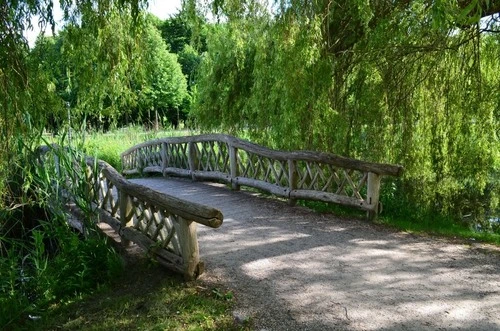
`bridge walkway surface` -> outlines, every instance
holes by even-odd
[[[150,177],[131,181],[174,196],[220,209],[225,217],[221,228],[214,229],[199,225],[198,232],[201,258],[206,264],[205,272],[199,279],[223,283],[234,292],[237,302],[234,315],[240,319],[250,318],[257,330],[500,330],[500,256],[498,248],[471,242],[456,242],[439,238],[418,236],[394,231],[364,220],[340,218],[330,214],[321,214],[299,206],[291,207],[284,201],[264,197],[245,191],[232,191],[223,185],[197,182],[181,179]]]

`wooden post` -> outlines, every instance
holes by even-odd
[[[162,145],[161,155],[162,161],[162,173],[164,177],[165,175],[165,170],[168,164],[167,155],[167,143],[163,142]]]
[[[145,158],[144,153],[141,148],[140,150],[137,151],[137,169],[140,174],[142,174],[145,166]]]
[[[203,271],[203,263],[200,263],[199,256],[199,249],[197,237],[197,223],[195,222],[186,220],[181,217],[177,217],[177,222],[174,222],[174,226],[177,225],[176,230],[181,248],[181,252],[183,260],[184,275],[187,280],[192,280],[197,278]]]
[[[288,160],[288,165],[289,175],[288,173],[289,187],[290,193],[297,188],[298,177],[297,175],[296,162],[293,160]],[[289,197],[289,205],[294,206],[296,203],[296,199]]]
[[[236,179],[238,176],[238,168],[237,155],[238,151],[237,148],[232,146],[228,145],[229,152],[230,170],[231,182],[231,186],[232,190],[239,191],[241,187],[237,184]]]
[[[97,193],[95,187],[95,182],[94,173],[89,165],[86,165],[85,169],[85,173],[87,186],[87,195],[91,202],[96,202],[97,200]]]
[[[367,212],[368,219],[373,220],[377,217],[378,213],[379,204],[380,184],[381,177],[377,173],[368,172],[367,193],[366,202],[370,205],[372,209]]]
[[[188,142],[188,161],[192,180],[194,181],[196,180],[195,176],[195,172],[197,169],[198,161],[198,157],[196,147],[196,143],[192,142]]]
[[[120,222],[121,228],[125,228],[128,222],[132,220],[133,216],[133,205],[131,199],[127,194],[120,190],[119,192],[120,214]],[[125,246],[129,246],[130,241],[126,239],[122,236],[121,230],[119,234],[120,234],[122,242]]]

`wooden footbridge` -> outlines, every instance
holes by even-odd
[[[146,142],[130,148],[121,155],[124,174],[137,178],[157,174],[164,176],[186,177],[193,181],[208,181],[226,184],[228,193],[243,186],[254,188],[288,200],[292,205],[299,199],[315,200],[346,205],[366,211],[369,218],[375,218],[380,209],[379,194],[382,176],[399,176],[402,172],[402,166],[366,162],[325,153],[302,151],[285,152],[273,150],[231,136],[220,134],[211,134],[186,137],[164,138]],[[189,279],[195,278],[203,272],[204,266],[200,259],[196,228],[198,223],[213,228],[221,227],[224,216],[219,209],[213,208],[211,201],[215,198],[210,191],[199,193],[198,200],[176,195],[176,188],[163,189],[157,180],[155,189],[141,181],[127,180],[107,163],[88,158],[86,175],[89,195],[102,220],[110,224],[122,237],[124,241],[133,241],[157,257],[160,263],[175,271],[183,274]]]
[[[240,319],[251,318],[257,329],[318,330],[434,330],[449,329],[500,330],[499,250],[488,250],[471,242],[465,245],[436,238],[423,237],[392,231],[361,220],[345,219],[316,213],[298,206],[292,207],[272,196],[279,196],[293,202],[297,199],[311,199],[344,204],[365,210],[372,217],[376,216],[381,176],[400,175],[401,167],[368,163],[327,154],[308,152],[277,152],[225,135],[205,135],[193,137],[160,139],[139,145],[123,153],[123,172],[129,175],[128,179],[104,162],[77,158],[74,173],[64,174],[70,166],[61,167],[59,178],[74,176],[69,181],[83,183],[79,190],[88,192],[85,201],[91,201],[101,220],[111,225],[121,236],[122,240],[135,242],[164,265],[190,279],[196,278],[207,264],[206,283],[228,286],[238,298],[234,313]],[[259,189],[236,191],[242,185]],[[265,197],[259,196],[258,190],[273,194]]]

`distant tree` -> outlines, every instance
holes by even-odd
[[[149,109],[157,111],[160,119],[165,119],[177,128],[180,120],[186,119],[180,116],[179,110],[188,96],[186,79],[179,64],[177,55],[169,52],[166,45],[157,29],[151,24],[146,24],[141,40],[141,49],[145,73],[144,82],[140,90],[141,96],[140,104],[143,109]]]
[[[44,127],[44,122],[53,104],[53,98],[47,98],[53,85],[42,84],[38,81],[39,77],[37,73],[38,67],[30,65],[28,44],[23,32],[34,25],[38,25],[43,29],[53,29],[54,25],[53,10],[54,2],[37,0],[33,1],[22,0],[20,1],[0,1],[0,105],[3,109],[0,113],[0,130],[3,138],[0,142],[0,172],[4,167],[4,161],[8,163],[11,139],[19,134],[23,135],[33,130],[32,124],[39,129]],[[84,22],[89,32],[97,34],[98,30],[106,24],[110,8],[115,7],[130,13],[131,17],[135,20],[140,10],[144,5],[146,1],[140,0],[125,0],[121,1],[107,0],[100,1],[89,0],[75,1],[59,1],[66,22]],[[72,39],[72,43],[77,44],[80,40]],[[29,130],[26,124],[29,117],[30,125]]]
[[[149,16],[138,26],[133,26],[130,15],[115,10],[109,14],[108,23],[99,29],[96,36],[85,26],[68,25],[55,37],[39,37],[30,56],[52,80],[57,87],[57,93],[71,109],[71,115],[77,123],[85,118],[93,127],[105,128],[146,119],[151,122],[165,118],[172,122],[178,123],[177,111],[187,96],[186,82],[175,54],[169,53],[158,31],[154,26],[155,22],[153,17]],[[72,44],[71,38],[78,38],[79,44]]]
[[[172,52],[178,54],[183,50],[185,45],[191,44],[192,32],[184,16],[180,13],[163,21],[158,27],[161,32],[161,35],[168,45]]]

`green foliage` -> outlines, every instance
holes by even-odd
[[[24,0],[4,2],[0,3],[0,30],[2,34],[0,41],[0,102],[2,109],[0,116],[0,128],[3,138],[0,143],[0,177],[5,178],[7,167],[13,157],[12,138],[19,134],[27,134],[27,129],[23,117],[29,115],[33,124],[38,128],[42,128],[48,120],[53,120],[54,114],[56,118],[61,110],[62,103],[55,91],[54,86],[58,87],[61,82],[54,82],[54,78],[60,78],[46,72],[45,68],[51,65],[54,53],[38,52],[47,62],[41,65],[30,58],[28,45],[23,32],[36,24],[44,31],[48,26],[54,30],[53,9],[54,1]],[[117,8],[130,14],[133,21],[137,21],[139,11],[144,5],[144,0],[128,0],[120,1],[104,0],[97,3],[92,0],[83,0],[76,3],[69,1],[59,1],[66,22],[83,22],[91,35],[103,26],[109,16],[110,8]],[[80,54],[81,60],[86,60],[85,54]],[[80,64],[89,63],[84,61]]]
[[[35,46],[30,55],[31,60],[48,79],[55,93],[70,109],[66,111],[51,113],[52,120],[50,124],[55,129],[70,116],[74,122],[88,121],[90,126],[99,129],[137,122],[146,118],[152,123],[156,112],[160,118],[165,117],[169,118],[170,122],[177,121],[177,110],[188,97],[186,80],[175,55],[169,52],[156,27],[155,17],[139,15],[135,25],[130,10],[119,10],[112,5],[103,17],[95,18],[96,13],[88,14],[80,24],[68,23],[57,37],[39,37]],[[99,24],[90,24],[98,19]]]
[[[61,165],[57,172],[55,167],[42,166],[36,150],[42,141],[41,134],[46,126],[56,130],[72,125],[65,120],[70,118],[73,123],[87,122],[94,127],[109,126],[121,122],[138,120],[154,107],[163,107],[162,112],[176,110],[186,97],[186,82],[175,56],[167,52],[159,34],[139,12],[146,1],[85,1],[60,1],[66,25],[58,36],[38,39],[35,49],[30,51],[23,35],[25,29],[36,23],[33,18],[38,15],[42,29],[54,24],[52,15],[53,1],[14,1],[0,4],[0,29],[2,33],[0,40],[0,128],[3,138],[0,143],[0,231],[0,328],[26,327],[29,315],[38,316],[50,305],[91,292],[111,279],[121,267],[121,262],[96,229],[92,220],[92,209],[87,194],[87,182],[82,172],[75,172],[81,165],[81,155],[74,149],[83,147],[74,140],[60,139],[73,148],[52,151],[46,162],[51,162],[58,158]],[[64,204],[73,201],[88,216],[79,235],[68,225]]]
[[[140,127],[134,127],[132,126],[115,130],[109,131],[105,133],[101,132],[91,132],[86,135],[82,149],[85,154],[107,162],[117,170],[121,170],[121,163],[120,154],[129,148],[133,146],[144,142],[150,140],[163,137],[170,137],[188,135],[194,133],[181,130],[177,131],[173,130],[159,131],[146,131]]]
[[[185,45],[191,44],[192,32],[187,22],[181,14],[178,14],[174,16],[167,19],[159,24],[158,28],[161,32],[161,36],[166,42],[171,52],[178,54],[184,49]]]
[[[141,104],[144,109],[150,108],[158,111],[160,117],[167,117],[170,123],[177,124],[179,120],[177,110],[188,96],[186,79],[182,72],[181,67],[177,61],[177,55],[167,52],[167,47],[162,38],[158,30],[150,23],[145,30],[146,32],[142,38],[142,47],[144,56],[146,60],[144,70],[145,68],[146,81],[150,82],[150,86],[146,85],[141,89],[141,95],[144,96]]]
[[[82,160],[79,154],[70,149],[52,149],[46,158],[42,157],[36,148],[41,142],[41,135],[35,131],[33,136],[17,136],[15,155],[9,169],[8,193],[4,194],[0,216],[0,296],[0,329],[22,327],[29,320],[29,316],[39,316],[49,305],[92,292],[98,287],[107,283],[120,273],[122,266],[121,260],[108,244],[92,219],[92,215],[85,176],[77,174],[75,170],[82,166]],[[69,225],[67,212],[64,206],[69,202],[74,202],[86,215],[89,219],[83,219],[79,231]],[[57,159],[60,167],[55,167],[52,162]],[[65,180],[69,175],[70,181]]]
[[[179,60],[180,65],[181,63],[183,73],[187,76],[188,80],[188,86],[191,88],[196,83],[195,79],[198,68],[201,62],[201,57],[195,49],[191,46],[186,44],[182,50],[178,54]]]
[[[499,76],[499,33],[485,33],[477,23],[480,16],[495,9],[476,0],[467,7],[452,1],[440,1],[429,5],[418,0],[397,4],[382,4],[364,1],[342,2],[279,1],[272,12],[253,3],[246,8],[239,1],[216,1],[216,12],[225,17],[225,22],[212,27],[207,38],[208,50],[202,61],[193,116],[195,121],[203,130],[220,130],[249,135],[251,139],[269,146],[285,149],[314,149],[377,162],[402,164],[405,168],[404,178],[397,184],[394,198],[407,202],[416,207],[405,211],[422,216],[428,211],[459,220],[465,215],[473,214],[475,220],[498,214],[499,112],[500,104],[498,96]],[[498,25],[490,22],[488,30],[500,32]]]

